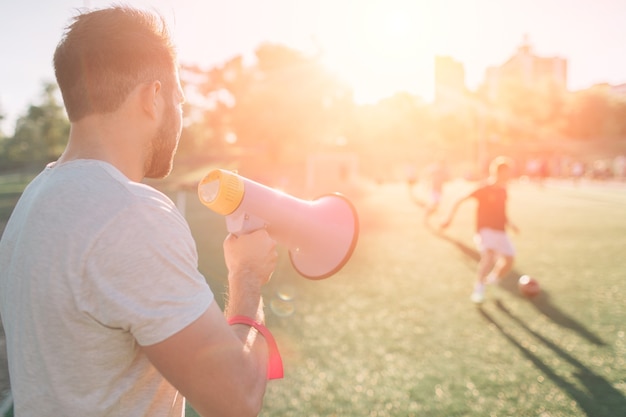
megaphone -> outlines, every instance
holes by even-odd
[[[340,270],[350,258],[356,246],[359,230],[358,217],[355,209],[349,200],[339,193],[328,194],[311,201],[303,200],[243,177],[233,172],[220,169],[215,169],[208,173],[198,184],[198,195],[201,202],[215,212],[225,216],[227,229],[230,233],[241,235],[264,227],[271,237],[288,248],[291,263],[299,274],[306,278],[315,280],[327,278]]]

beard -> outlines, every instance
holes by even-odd
[[[151,148],[149,152],[150,157],[146,160],[144,172],[146,178],[159,179],[167,177],[170,173],[173,167],[173,160],[178,144],[181,133],[181,125],[179,113],[173,105],[172,108],[167,111],[163,120],[150,144]]]

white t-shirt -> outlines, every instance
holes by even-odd
[[[101,161],[79,160],[46,168],[25,190],[8,223],[0,242],[0,311],[6,333],[12,391],[16,416],[180,416],[184,414],[184,400],[150,363],[138,346],[159,343],[192,323],[208,308],[214,297],[204,278],[197,269],[197,251],[187,223],[170,199],[149,186],[131,181],[114,167]]]

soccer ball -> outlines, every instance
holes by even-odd
[[[524,275],[519,278],[518,283],[518,289],[524,296],[528,297],[532,297],[538,295],[540,291],[540,287],[538,282],[533,278],[527,275]]]

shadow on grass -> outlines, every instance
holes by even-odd
[[[537,310],[557,324],[563,327],[571,329],[590,342],[600,346],[605,346],[606,344],[602,339],[591,332],[582,324],[561,310],[551,302],[551,296],[544,288],[539,295],[531,298],[525,297],[520,294],[517,287],[517,280],[523,273],[513,269],[499,285],[503,289],[509,292],[514,296],[528,300]],[[445,234],[429,225],[427,227],[433,235],[452,244],[467,257],[477,263],[480,259],[480,255],[477,250]]]
[[[414,204],[422,208],[427,208],[428,204],[427,202],[419,198],[415,193],[414,187],[412,184],[408,184],[408,189],[409,197]]]
[[[522,328],[571,365],[576,368],[574,375],[586,389],[580,389],[560,376],[537,356],[527,349],[487,312],[482,308],[478,309],[483,318],[495,326],[503,336],[540,370],[558,386],[570,396],[589,417],[613,417],[626,410],[626,399],[622,393],[618,391],[606,380],[593,372],[583,364],[553,342],[547,339],[532,329],[518,317],[512,314],[500,300],[495,302],[498,309]]]

